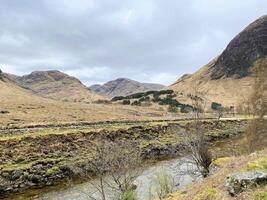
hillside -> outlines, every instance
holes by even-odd
[[[90,86],[90,89],[101,95],[103,95],[111,98],[115,96],[125,96],[140,92],[144,92],[152,90],[160,90],[164,88],[165,87],[164,85],[149,83],[141,83],[130,79],[124,78],[118,78],[118,79],[110,81],[102,85],[94,85]]]
[[[17,127],[32,124],[54,124],[74,122],[88,122],[114,120],[112,121],[121,120],[144,120],[156,118],[163,116],[164,111],[160,111],[155,108],[143,107],[123,106],[119,105],[86,103],[87,102],[70,102],[60,101],[48,98],[45,98],[35,93],[31,90],[23,88],[19,86],[10,80],[10,76],[4,73],[0,73],[0,127],[7,126]]]
[[[267,16],[263,16],[249,25],[231,41],[221,55],[220,55],[192,75],[184,75],[168,88],[187,94],[193,94],[196,87],[207,99],[209,102],[213,101],[221,103],[226,106],[236,106],[248,95],[249,91],[253,84],[253,74],[252,70],[255,62],[267,56]]]
[[[35,71],[30,74],[22,76],[18,76],[7,74],[5,75],[8,79],[14,82],[21,87],[32,90],[36,94],[40,95],[40,96],[57,100],[66,101],[83,102],[87,102],[87,103],[103,98],[92,91],[87,89],[79,80],[66,74],[59,71]]]

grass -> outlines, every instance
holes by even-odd
[[[52,166],[54,167],[50,168],[46,171],[46,175],[49,175],[47,176],[58,173],[60,170],[58,166]]]
[[[104,130],[109,131],[117,131],[121,129],[126,130],[130,128],[138,126],[142,126],[144,128],[149,128],[157,126],[167,126],[169,122],[158,122],[138,123],[121,123],[117,122],[119,123],[109,124],[103,124],[86,126],[86,125],[82,127],[74,127],[48,128],[42,128],[30,131],[20,132],[4,133],[0,134],[0,141],[4,141],[13,139],[16,140],[21,140],[22,138],[29,137],[37,137],[49,135],[60,135],[75,134],[79,133],[96,132],[100,132]]]
[[[232,161],[233,158],[231,157],[224,157],[220,158],[217,158],[217,159],[213,161],[213,164],[218,167],[223,167],[224,166],[231,161]]]
[[[255,192],[253,196],[253,200],[267,200],[267,191],[263,191],[259,192]]]
[[[61,159],[63,158],[48,158],[42,159],[41,157],[41,159],[34,161],[27,162],[23,163],[18,163],[6,164],[0,165],[1,172],[2,171],[7,171],[21,170],[25,170],[29,169],[35,165],[40,164],[49,164],[47,163],[53,164],[57,163],[63,160]]]
[[[192,199],[195,200],[219,200],[223,199],[221,197],[221,195],[217,189],[213,188],[206,188],[205,190],[201,192]]]
[[[267,173],[267,155],[255,161],[248,164],[247,169],[248,170],[260,170]]]

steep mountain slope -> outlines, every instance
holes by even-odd
[[[77,79],[59,71],[35,71],[28,75],[21,76],[21,77],[13,75],[7,74],[6,75],[9,79],[13,81],[20,86],[24,88],[32,90],[35,93],[41,96],[57,100],[69,101],[86,102],[91,102],[95,100],[103,98],[92,91],[87,89],[87,87],[85,86]]]
[[[108,82],[103,85],[94,85],[90,86],[90,89],[101,95],[104,95],[108,97],[121,96],[125,96],[139,92],[143,92],[151,90],[160,90],[164,88],[165,86],[158,84],[146,83],[142,83],[129,79],[123,78],[119,78],[115,80],[113,80]]]
[[[248,95],[253,83],[253,74],[252,70],[255,62],[260,59],[267,57],[267,16],[263,16],[249,25],[231,41],[223,53],[192,75],[184,75],[168,88],[187,94],[193,94],[196,87],[210,102],[213,101],[221,103],[227,106],[236,106]]]

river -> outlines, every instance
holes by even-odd
[[[174,159],[166,160],[157,162],[146,167],[142,171],[136,180],[135,184],[137,185],[136,191],[139,199],[144,200],[149,200],[151,194],[155,194],[155,191],[157,186],[155,180],[158,175],[163,173],[168,176],[173,178],[173,184],[176,190],[177,189],[181,188],[201,178],[195,176],[191,176],[190,173],[187,173],[188,166],[191,165],[190,169],[196,167],[188,162],[188,157],[180,157]],[[11,196],[4,200],[25,200],[29,199],[40,200],[87,200],[91,199],[88,196],[94,193],[97,180],[89,180],[82,182],[78,180],[71,184],[67,184],[63,183],[48,187],[40,189],[33,189],[27,190],[22,193]],[[211,145],[211,150],[216,157],[226,156],[238,154],[242,154],[245,150],[246,146],[246,140],[244,136],[239,136],[237,137],[223,140],[215,142]]]

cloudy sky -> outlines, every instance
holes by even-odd
[[[267,5],[266,0],[0,0],[0,67],[3,71],[20,75],[30,73],[31,71],[57,69],[79,78],[85,84],[102,83],[120,77],[126,77],[145,82],[154,82],[168,84],[173,82],[184,73],[192,73],[200,67],[222,52],[231,39],[247,25],[259,17],[267,13]]]

